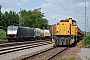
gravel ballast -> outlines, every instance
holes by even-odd
[[[52,46],[52,44],[47,45],[43,46],[42,46],[29,49],[28,49],[21,51],[11,53],[5,54],[0,56],[0,60],[20,60],[20,58],[24,58],[26,56],[30,56],[30,54],[32,54],[36,53],[36,50],[38,52],[46,49]],[[62,59],[75,58],[75,60],[82,60],[78,53],[80,53],[81,49],[79,46],[74,46],[76,47],[71,47],[65,51],[58,55],[53,59],[51,60],[58,60]],[[44,53],[40,55],[33,57],[27,60],[37,60],[43,59],[46,60],[46,57],[50,55],[54,55],[50,52],[45,53],[44,55]],[[55,53],[53,52],[57,51],[57,52],[61,49],[58,49],[61,47],[58,48],[51,52]],[[35,57],[36,57],[36,58],[35,59]],[[37,58],[38,58],[39,59],[37,59]]]
[[[23,55],[31,53],[37,51],[47,48],[52,46],[52,44],[48,44],[48,45],[41,46],[33,48],[23,50],[10,53],[6,54],[0,55],[0,60],[11,60],[20,56],[24,56]]]
[[[68,59],[68,58],[75,58],[75,60],[82,60],[78,54],[79,53],[81,48],[79,46],[71,47],[70,48],[60,54],[57,55],[54,59],[51,60]],[[27,59],[27,60],[42,60],[43,59],[43,60],[46,60],[46,58],[54,53],[55,53],[57,52],[60,51],[60,47],[57,48],[52,51],[52,53],[48,51],[47,53],[39,54],[39,55]],[[25,57],[25,55],[19,57],[14,59],[14,60],[20,60],[20,58],[24,58]],[[30,54],[26,54],[26,56],[30,56]],[[37,53],[37,52],[31,53],[34,54]],[[39,50],[42,51],[42,50]],[[38,52],[39,52],[39,51]]]

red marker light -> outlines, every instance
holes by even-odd
[[[14,34],[9,34],[10,37],[14,37]]]

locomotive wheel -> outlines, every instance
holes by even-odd
[[[15,42],[15,40],[7,40],[10,42]]]

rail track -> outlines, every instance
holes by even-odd
[[[47,60],[51,60],[52,59],[57,55],[61,53],[67,49],[69,48],[67,47],[58,52],[48,58],[47,59]]]
[[[38,46],[47,45],[47,44],[51,44],[51,42],[50,41],[32,41],[32,42],[22,42],[22,43],[15,43],[13,44],[13,43],[5,43],[5,44],[1,44],[1,46],[6,46],[7,46],[0,49],[0,55],[2,55],[2,54],[10,53],[10,52],[15,52],[15,51],[24,50],[24,49],[29,49],[29,48],[38,47]],[[8,45],[6,46],[6,45]],[[8,46],[8,47],[7,47]]]
[[[35,40],[37,41],[32,41],[20,42],[12,42],[4,43],[0,43],[0,48],[3,48],[13,46],[23,45],[26,44],[39,42],[45,42],[43,41],[48,42],[51,40],[46,40],[48,41],[44,40]]]
[[[68,49],[68,47],[58,47],[60,48],[56,47],[58,48],[51,47],[51,48],[46,49],[42,51],[40,51],[36,53],[35,53],[25,56],[18,58],[16,59],[19,60],[39,60],[43,58],[45,59],[43,60],[50,60],[54,58],[55,56]]]

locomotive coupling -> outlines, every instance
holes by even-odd
[[[70,44],[74,43],[74,39],[71,39],[70,42]]]
[[[54,46],[55,48],[58,44],[57,45],[58,41],[59,40],[56,40],[52,39],[53,48]]]

